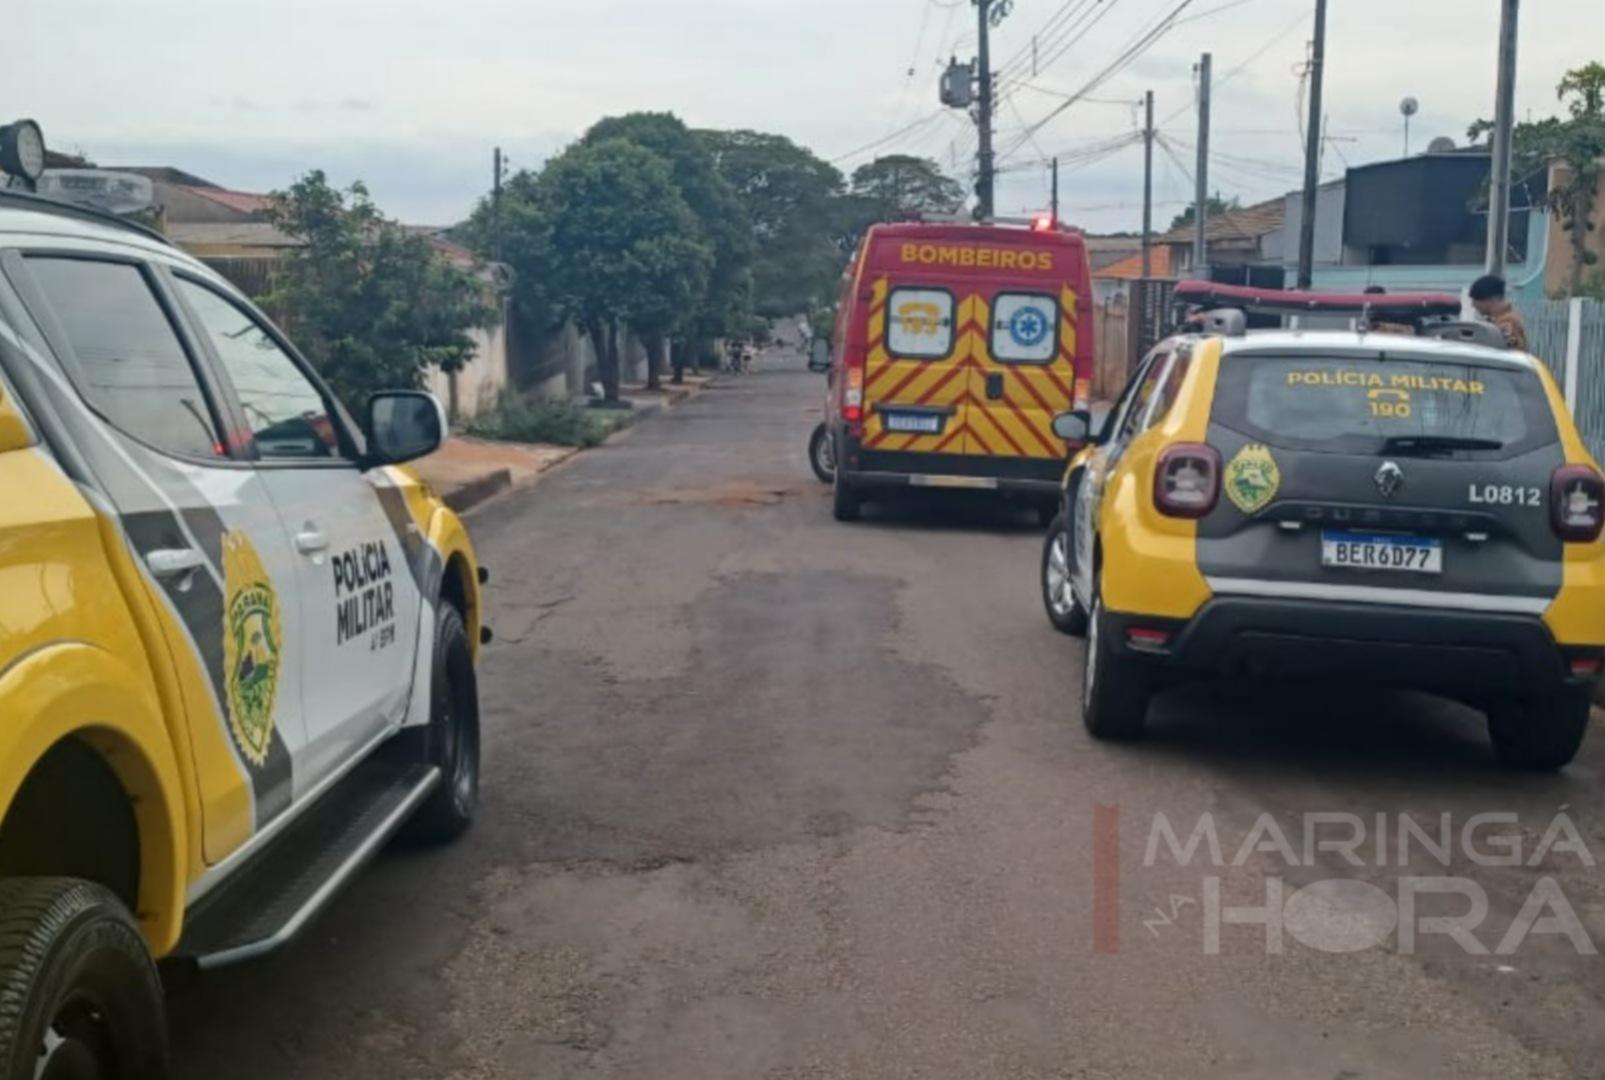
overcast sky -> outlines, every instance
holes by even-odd
[[[938,61],[975,51],[975,13],[969,0],[146,0],[6,0],[0,23],[8,58],[0,67],[0,113],[37,118],[54,148],[82,151],[101,164],[171,164],[239,189],[269,190],[316,166],[343,182],[363,178],[385,211],[418,224],[455,222],[488,186],[492,146],[505,146],[516,166],[535,166],[603,115],[637,109],[672,110],[692,125],[782,132],[848,170],[881,150],[927,154],[969,183],[974,133],[967,116],[936,106]],[[1006,87],[997,122],[1006,168],[997,199],[1000,214],[1046,205],[1046,169],[1032,161],[1064,152],[1063,216],[1093,231],[1135,228],[1140,220],[1141,147],[1127,146],[1089,164],[1087,150],[1135,129],[1141,118],[1131,104],[1152,88],[1162,129],[1180,164],[1156,148],[1156,224],[1162,228],[1190,197],[1195,133],[1193,67],[1200,51],[1212,51],[1215,76],[1212,188],[1250,203],[1297,187],[1301,154],[1296,111],[1314,0],[1192,0],[1171,32],[1022,143],[1022,132],[1087,83],[1181,0],[1015,0],[992,45]],[[1462,140],[1467,122],[1492,113],[1499,0],[1331,0],[1328,33],[1326,173],[1402,153],[1401,98],[1418,98],[1411,145],[1442,135]],[[1554,113],[1554,85],[1566,69],[1605,56],[1605,4],[1595,0],[1526,0],[1521,18],[1517,116]],[[918,120],[920,125],[872,150],[843,157]],[[1039,72],[1030,72],[1031,41],[1038,39]]]

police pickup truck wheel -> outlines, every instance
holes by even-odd
[[[820,481],[828,484],[833,483],[835,469],[833,444],[827,426],[821,422],[814,430],[809,440],[809,458],[811,467]]]
[[[1140,738],[1144,734],[1151,689],[1146,672],[1130,659],[1118,656],[1111,647],[1112,630],[1100,596],[1095,594],[1088,629],[1083,681],[1082,714],[1086,729],[1096,738],[1122,741]]]
[[[94,883],[68,878],[20,878],[0,882],[0,1080],[65,1080],[103,1078],[158,1080],[167,1074],[166,1026],[161,982],[138,929],[124,905],[109,891]]]
[[[406,826],[405,838],[417,843],[441,843],[455,838],[469,827],[477,809],[479,793],[480,746],[477,683],[466,631],[460,613],[449,604],[441,603],[437,616],[434,662],[431,683],[431,718],[428,730],[428,760],[441,769],[441,782]]]
[[[1075,596],[1071,586],[1072,570],[1072,540],[1063,516],[1054,516],[1048,527],[1043,548],[1040,572],[1043,600],[1050,623],[1060,632],[1074,636],[1084,636],[1088,627],[1088,615]]]
[[[833,515],[836,520],[842,522],[857,521],[860,516],[861,506],[858,497],[844,481],[838,471],[834,474],[833,497]]]
[[[1541,700],[1498,703],[1488,709],[1489,730],[1496,755],[1502,764],[1509,768],[1532,771],[1545,771],[1557,769],[1569,763],[1578,752],[1589,722],[1590,698],[1586,693],[1568,691]]]

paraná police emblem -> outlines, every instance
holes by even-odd
[[[1227,464],[1224,471],[1223,486],[1230,501],[1244,514],[1254,514],[1273,500],[1279,488],[1281,478],[1279,468],[1267,447],[1262,444],[1250,443],[1241,448]]]
[[[254,546],[243,532],[228,532],[223,537],[223,558],[225,574],[224,655],[227,704],[230,730],[242,755],[257,768],[266,764],[274,730],[274,712],[282,668],[282,631],[279,603],[270,578]]]

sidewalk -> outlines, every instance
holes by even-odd
[[[412,467],[451,508],[461,513],[505,491],[530,483],[542,474],[580,451],[581,447],[496,441],[466,436],[453,436],[434,454],[415,463]],[[671,408],[701,391],[714,377],[710,375],[687,373],[684,384],[674,385],[665,377],[661,391],[648,392],[642,383],[621,385],[621,397],[630,402],[629,423],[666,408]]]

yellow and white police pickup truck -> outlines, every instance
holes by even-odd
[[[408,390],[375,395],[358,426],[282,334],[220,277],[160,239],[114,218],[23,195],[0,194],[0,1078],[164,1076],[167,1040],[155,958],[181,958],[209,968],[259,955],[288,940],[396,832],[440,842],[467,828],[478,801],[479,737],[475,663],[481,641],[481,572],[463,523],[399,464],[432,451],[445,435],[445,418],[435,398]]]

